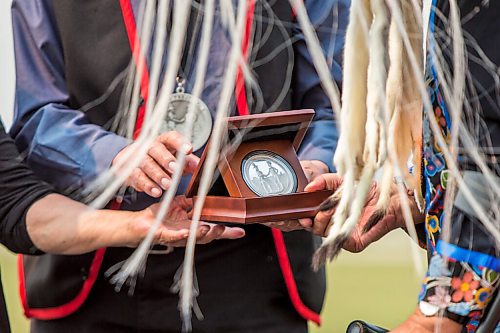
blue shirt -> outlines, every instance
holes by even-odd
[[[90,122],[83,112],[68,107],[69,96],[65,82],[64,61],[51,1],[47,0],[14,1],[12,11],[17,78],[14,122],[11,131],[18,147],[25,155],[28,163],[38,175],[52,184],[59,190],[68,193],[89,185],[97,176],[110,167],[112,161],[118,152],[129,144],[129,140]],[[292,31],[294,41],[295,75],[291,84],[294,109],[311,108],[317,112],[301,148],[298,156],[303,160],[321,160],[333,170],[332,160],[338,136],[330,102],[322,88],[299,24],[295,21]],[[330,67],[332,76],[340,86],[342,52],[350,2],[346,0],[318,0],[305,2],[311,20],[317,31],[320,42]],[[228,54],[229,40],[220,22],[216,18],[210,52],[206,86],[202,97],[213,113],[218,101],[218,93],[214,94],[209,87],[209,80],[221,80],[225,69],[221,55]],[[139,0],[132,0],[134,11],[138,12]]]

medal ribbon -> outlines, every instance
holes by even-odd
[[[130,0],[120,0],[120,4],[123,17],[132,55],[137,68],[137,72],[141,79],[140,84],[140,93],[143,101],[139,107],[133,137],[134,141],[139,135],[143,125],[145,114],[145,108],[148,97],[149,85],[149,73],[145,56],[141,51],[141,48],[132,6]]]
[[[238,115],[249,115],[249,112],[245,87],[243,67],[241,64],[238,66],[238,70],[236,78],[236,86],[235,90],[237,105]],[[254,13],[255,9],[255,0],[249,0],[247,6],[248,6],[246,20],[245,31],[242,42],[242,54],[244,59],[248,59],[248,52],[250,43],[250,39],[253,22]]]

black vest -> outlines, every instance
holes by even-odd
[[[69,106],[77,109],[102,95],[116,76],[130,65],[131,53],[118,1],[87,0],[83,1],[53,0],[54,10],[64,56],[66,81],[70,96]],[[198,279],[202,287],[201,295],[217,287],[218,271],[234,266],[234,279],[242,280],[237,283],[220,280],[229,286],[234,284],[235,292],[241,291],[241,298],[252,292],[241,286],[256,284],[265,284],[266,281],[249,280],[268,274],[271,270],[274,281],[266,282],[279,285],[269,287],[273,290],[286,290],[279,268],[270,229],[260,226],[252,226],[247,229],[248,236],[240,243],[221,241],[197,248]],[[77,256],[65,256],[47,255],[40,257],[25,257],[26,293],[29,307],[40,309],[59,306],[73,300],[80,291],[83,283],[88,277],[90,267],[94,253]],[[284,234],[292,267],[302,301],[315,312],[319,312],[322,306],[325,289],[324,270],[314,274],[310,268],[312,254],[322,241],[306,231]],[[253,104],[252,92],[246,91],[251,110],[275,111],[292,109],[292,92],[289,88],[277,109],[267,110],[275,101],[286,78],[286,69],[289,64],[293,65],[293,59],[288,58],[286,49],[277,53],[271,60],[253,68],[262,91],[264,105]],[[157,256],[149,256],[145,285],[148,275],[166,279],[158,282],[167,285],[172,282],[173,274],[183,258],[183,250],[177,250],[164,258]],[[123,88],[122,82],[105,102],[86,112],[91,123],[102,125],[109,122],[115,115]],[[257,53],[256,60],[262,59],[283,43],[283,30],[269,29],[266,12],[256,13],[256,17],[262,17],[261,30],[255,32],[256,38],[270,34]],[[96,283],[105,286],[103,271],[119,261],[127,258],[131,253],[131,249],[108,249]],[[276,1],[272,8],[275,14],[286,22],[292,21],[292,11],[286,1]],[[244,269],[252,269],[252,274],[245,273]],[[144,199],[144,207],[152,201]],[[290,25],[284,31],[290,35]],[[171,302],[176,306],[176,295]]]

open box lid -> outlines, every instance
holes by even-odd
[[[226,142],[231,142],[237,140],[243,142],[260,141],[289,140],[295,151],[297,151],[315,114],[314,110],[310,109],[296,110],[257,114],[243,116],[227,117],[228,123],[226,137]],[[186,192],[186,197],[192,197],[196,195],[201,177],[203,168],[210,145],[208,143],[201,157],[198,167],[194,173],[188,186]],[[219,173],[214,175],[219,178]]]

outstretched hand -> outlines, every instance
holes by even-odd
[[[177,247],[181,247],[185,246],[189,235],[191,221],[188,217],[188,211],[192,206],[192,200],[179,195],[173,201],[169,211],[154,236],[154,244],[159,244]],[[246,234],[243,229],[235,227],[231,227],[203,222],[201,222],[196,231],[196,238],[197,244],[206,244],[218,239],[237,239],[242,237]],[[128,224],[131,229],[131,234],[140,235],[130,246],[137,246],[140,241],[145,237],[155,220],[159,208],[159,204],[155,204],[140,212],[138,212],[136,217]]]
[[[369,225],[376,210],[376,205],[379,198],[378,184],[375,181],[371,186],[359,222],[349,237],[343,245],[343,248],[351,252],[359,252],[363,250],[370,244],[378,240],[391,231],[405,225],[401,210],[403,199],[400,197],[395,184],[391,190],[389,206],[387,208],[386,212],[374,226]],[[339,175],[330,173],[319,176],[306,186],[305,191],[310,192],[327,189],[336,191],[342,184],[342,179]],[[312,224],[312,233],[326,237],[332,224],[332,217],[335,212],[336,206],[332,207],[327,207],[317,213]],[[413,198],[407,197],[415,223],[423,222],[423,215],[419,213],[417,206]]]

